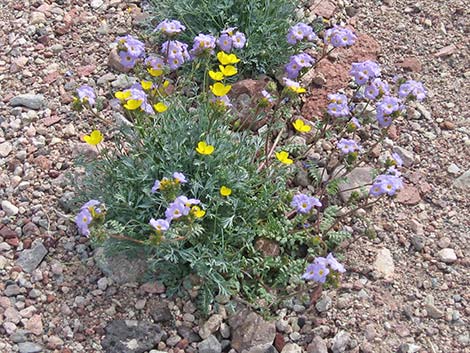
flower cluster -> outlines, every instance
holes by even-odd
[[[101,202],[97,200],[90,200],[83,205],[80,209],[78,214],[76,215],[75,222],[78,229],[80,235],[84,236],[89,237],[90,233],[90,229],[89,228],[90,224],[94,221],[103,220],[105,211],[105,209]]]
[[[222,51],[217,53],[217,58],[220,64],[218,65],[219,71],[215,71],[211,70],[208,73],[211,79],[215,81],[215,83],[209,87],[214,96],[212,102],[217,105],[226,108],[231,106],[230,100],[227,95],[230,90],[231,90],[232,86],[218,81],[224,81],[228,77],[235,76],[238,72],[237,68],[234,65],[240,61],[240,60],[234,53],[228,54]]]
[[[173,175],[173,179],[171,180],[165,177],[161,180],[156,180],[151,190],[152,193],[156,193],[159,189],[161,191],[165,191],[176,186],[187,183],[186,177],[182,173],[178,172],[174,172]]]
[[[344,273],[345,269],[343,265],[338,262],[331,253],[326,257],[317,257],[312,264],[308,264],[306,271],[302,277],[306,280],[312,280],[316,282],[322,283],[326,282],[327,278],[331,271],[339,273]]]
[[[233,48],[240,49],[244,47],[246,43],[246,37],[244,33],[237,31],[237,27],[230,27],[225,30],[221,31],[221,35],[217,41],[217,44],[221,50],[227,53],[231,52]]]
[[[314,59],[309,55],[305,53],[302,53],[291,56],[290,59],[289,63],[286,65],[285,69],[287,76],[289,79],[293,79],[297,78],[301,70],[312,66],[314,62]]]
[[[354,78],[357,84],[362,86],[368,82],[368,81],[380,76],[380,68],[378,64],[372,61],[368,60],[363,62],[352,63],[352,67],[350,73]]]
[[[350,30],[346,28],[335,25],[335,26],[325,31],[324,40],[324,44],[330,44],[334,47],[346,47],[350,46],[354,44],[357,38],[354,33]]]
[[[401,102],[398,98],[390,96],[385,96],[377,103],[376,108],[376,117],[378,122],[381,127],[387,127],[391,125],[393,120],[393,116],[400,113],[403,108],[403,106]]]
[[[392,196],[399,190],[403,189],[403,182],[399,175],[392,174],[382,174],[377,176],[374,181],[371,187],[370,192],[371,195],[377,197],[386,194]],[[394,168],[390,168],[389,171],[394,173],[395,169]]]
[[[214,36],[210,35],[202,34],[200,34],[194,38],[193,47],[189,52],[192,58],[206,54],[212,55],[214,53],[214,49],[216,44],[216,40]]]
[[[123,91],[119,91],[115,93],[115,97],[120,100],[124,107],[128,110],[135,110],[139,109],[149,114],[154,114],[155,112],[152,106],[148,101],[147,95],[142,86],[146,86],[145,82],[140,84],[136,83],[128,89]]]
[[[130,35],[125,35],[127,36],[117,37],[116,41],[121,64],[125,67],[130,69],[134,67],[138,59],[145,55],[145,44],[137,39]]]
[[[157,77],[161,76],[164,72],[165,65],[163,59],[157,56],[150,56],[145,59],[145,63],[147,70],[152,77]]]
[[[287,42],[292,45],[294,45],[303,40],[312,41],[316,40],[317,38],[316,34],[314,32],[312,27],[304,23],[298,23],[290,28],[287,35]]]
[[[185,62],[191,59],[190,55],[188,51],[188,44],[175,40],[168,40],[162,44],[161,52],[165,57],[169,67],[172,72],[182,66]]]
[[[345,117],[350,115],[350,111],[348,105],[348,101],[346,95],[338,93],[334,94],[330,94],[328,95],[329,103],[327,107],[327,113],[333,117]]]
[[[74,98],[77,100],[81,103],[84,104],[88,104],[91,106],[95,105],[95,103],[96,95],[93,89],[93,88],[88,85],[83,85],[77,89],[77,92],[78,98]]]
[[[173,37],[179,34],[187,28],[177,20],[173,20],[165,19],[157,25],[156,30],[155,28],[154,32],[160,32],[164,35],[168,37]]]
[[[365,87],[364,92],[364,97],[371,100],[374,100],[388,94],[390,92],[388,83],[384,81],[379,78],[375,78],[371,80],[371,82]]]
[[[296,94],[305,93],[306,91],[306,89],[302,87],[301,87],[299,83],[288,78],[284,77],[283,80],[286,87],[292,92]]]
[[[298,213],[306,214],[310,213],[313,209],[315,207],[319,207],[323,206],[319,199],[312,196],[309,196],[305,194],[298,194],[293,197],[292,203],[291,201],[291,206],[295,208]]]
[[[337,148],[340,149],[341,153],[343,154],[347,154],[362,150],[361,149],[361,148],[357,142],[355,140],[342,138],[337,144]]]
[[[399,86],[398,94],[400,98],[405,99],[415,99],[419,101],[422,101],[426,96],[426,91],[422,83],[413,80],[409,80]]]

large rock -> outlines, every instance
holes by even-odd
[[[255,346],[272,344],[274,340],[276,332],[274,321],[270,322],[265,320],[259,315],[247,309],[243,309],[229,319],[229,324],[232,330],[232,338],[231,347],[240,352],[249,349]]]
[[[25,272],[32,273],[39,265],[47,254],[48,252],[47,250],[41,242],[36,242],[31,249],[24,250],[20,253],[15,265],[19,265]]]
[[[220,353],[222,352],[222,348],[221,344],[214,335],[209,335],[207,338],[198,344],[198,352],[201,353]]]
[[[380,273],[386,278],[389,278],[393,276],[394,272],[394,263],[390,250],[386,248],[381,248],[378,252],[375,260],[373,265],[375,270]]]
[[[328,353],[327,345],[326,344],[322,337],[318,336],[315,336],[310,344],[308,345],[307,350],[308,353]]]
[[[159,343],[163,335],[159,325],[148,322],[131,320],[112,320],[105,328],[106,333],[101,343],[103,350],[107,353],[143,353],[152,349]]]
[[[43,346],[39,344],[31,342],[22,342],[18,344],[19,352],[22,353],[36,353],[43,352]]]
[[[12,98],[10,101],[10,105],[14,107],[19,106],[23,106],[32,109],[38,110],[44,107],[45,105],[45,100],[43,95],[39,94],[22,94]]]
[[[222,315],[218,314],[214,314],[203,324],[199,331],[199,334],[202,339],[206,339],[207,338],[212,334],[216,332],[219,329],[223,319]]]
[[[333,339],[332,344],[332,348],[333,353],[342,353],[346,351],[348,345],[351,340],[351,338],[350,334],[345,331],[339,331],[335,336]]]
[[[347,179],[346,181],[340,184],[339,188],[340,192],[340,196],[345,203],[351,196],[353,192],[359,193],[360,197],[364,199],[367,195],[370,187],[365,185],[372,183],[373,179],[373,168],[367,167],[359,167],[352,170],[349,174],[345,175]],[[356,187],[358,189],[352,189]]]
[[[454,181],[453,186],[456,188],[464,190],[470,190],[470,170],[468,170],[464,173]]]
[[[139,282],[143,278],[145,273],[147,270],[147,263],[144,256],[136,256],[132,258],[129,258],[123,254],[117,254],[107,255],[105,249],[102,247],[98,247],[95,251],[94,257],[97,265],[105,275],[112,279],[116,284],[121,284],[135,282]]]

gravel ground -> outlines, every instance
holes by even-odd
[[[358,238],[345,253],[344,260],[348,271],[339,290],[325,291],[314,307],[298,301],[287,302],[276,322],[267,322],[257,316],[241,311],[233,317],[224,297],[219,299],[209,320],[201,320],[190,299],[167,299],[162,286],[156,282],[119,284],[139,272],[139,263],[116,258],[112,265],[124,269],[122,273],[106,276],[106,265],[98,267],[86,239],[80,239],[68,220],[72,212],[68,205],[73,188],[65,177],[73,170],[73,157],[79,154],[95,154],[80,138],[98,123],[89,117],[70,112],[71,95],[78,86],[88,83],[103,96],[127,83],[124,75],[107,67],[110,42],[138,24],[143,15],[133,2],[117,0],[29,1],[4,0],[0,5],[0,85],[0,279],[0,352],[158,352],[217,352],[235,349],[239,352],[307,352],[311,353],[344,352],[470,352],[468,292],[470,215],[468,192],[470,185],[470,128],[466,95],[470,73],[468,65],[468,9],[465,3],[449,0],[444,3],[395,1],[373,2],[368,0],[339,4],[335,15],[346,18],[359,32],[369,34],[381,47],[379,58],[386,76],[402,73],[422,81],[430,93],[428,99],[401,122],[387,141],[388,147],[401,146],[409,162],[405,177],[409,186],[388,206],[373,208],[369,222],[377,235],[376,239]],[[334,3],[312,1],[317,11],[335,9]]]

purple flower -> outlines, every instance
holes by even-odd
[[[301,69],[300,65],[298,65],[298,63],[294,61],[290,61],[285,67],[285,71],[289,79],[293,79],[297,78],[299,74]]]
[[[399,86],[398,94],[400,98],[406,98],[411,97],[419,101],[422,101],[426,96],[426,91],[422,83],[413,80],[409,80]]]
[[[145,59],[145,65],[148,67],[153,69],[154,70],[164,70],[164,62],[162,58],[155,56],[150,56]]]
[[[386,174],[382,174],[377,176],[373,183],[370,190],[370,194],[373,196],[379,196],[385,194],[391,196],[395,194],[397,190],[403,189],[403,182],[399,176]]]
[[[261,93],[264,99],[265,99],[270,103],[274,103],[275,101],[274,97],[268,92],[266,90],[262,90]]]
[[[331,103],[327,105],[327,113],[334,117],[343,117],[351,115],[348,107],[347,104],[343,104]]]
[[[173,178],[178,181],[178,182],[182,184],[187,183],[187,181],[185,177],[182,173],[178,172],[174,172],[173,174]]]
[[[187,49],[188,45],[184,43],[174,40],[171,41],[167,41],[162,44],[162,49],[161,51],[163,55],[167,55],[167,59],[169,67],[172,71],[177,69],[183,65],[185,61],[191,59]]]
[[[343,105],[347,104],[347,99],[346,95],[338,93],[334,94],[328,94],[328,100],[329,98],[330,102],[335,103],[339,105]]]
[[[354,33],[350,30],[346,28],[335,25],[335,26],[325,31],[324,40],[325,44],[330,44],[334,47],[345,47],[350,46],[354,44],[357,38]]]
[[[79,98],[83,103],[88,103],[92,107],[95,103],[96,95],[93,89],[93,88],[88,85],[83,85],[77,89],[77,93]]]
[[[337,144],[337,148],[340,149],[343,154],[346,154],[361,150],[361,148],[357,143],[356,141],[350,139],[346,139],[342,138]]]
[[[394,151],[391,155],[392,158],[395,163],[398,167],[401,167],[403,165],[403,161],[399,154],[395,152]]]
[[[176,20],[170,20],[166,19],[160,23],[153,32],[159,31],[163,33],[164,35],[169,36],[174,36],[180,33],[186,29],[187,28],[183,25],[182,25],[180,21]]]
[[[343,265],[338,262],[331,253],[329,253],[326,259],[328,263],[328,264],[331,268],[332,269],[338,272],[342,273],[346,272],[346,271]]]
[[[161,219],[156,220],[152,218],[149,223],[157,232],[163,232],[169,229],[170,225],[170,224],[167,220]]]
[[[298,23],[290,28],[287,35],[287,42],[292,45],[294,45],[301,41],[305,39],[308,41],[314,41],[317,37],[315,33],[314,32],[312,27],[304,23]]]
[[[246,38],[244,33],[237,31],[232,37],[232,43],[234,48],[239,49],[243,48],[245,46],[246,42]]]
[[[170,203],[170,204],[165,212],[165,216],[167,221],[170,222],[175,219],[177,219],[183,216],[185,216],[189,214],[190,208],[184,205],[183,203],[175,201],[175,202]]]
[[[225,33],[218,38],[217,44],[222,51],[229,53],[232,49],[232,47],[233,43],[232,38],[229,34]]]
[[[364,92],[364,96],[368,99],[376,99],[377,97],[385,95],[389,93],[389,88],[388,83],[378,78],[376,78],[371,81],[371,83],[365,88]]]
[[[354,127],[358,129],[361,128],[361,125],[359,121],[356,117],[353,117],[350,121],[350,123],[354,125]]]
[[[154,184],[151,190],[151,193],[156,193],[156,191],[160,189],[161,185],[161,182],[159,180],[155,180]]]
[[[185,196],[180,196],[176,198],[175,201],[176,202],[180,203],[188,207],[189,207],[192,205],[196,205],[200,204],[200,200],[193,198],[189,199]]]
[[[381,114],[377,113],[376,118],[378,123],[381,128],[384,128],[388,127],[392,124],[393,120],[392,116],[386,115]]]
[[[378,64],[374,62],[368,60],[366,61],[352,64],[352,68],[350,74],[354,77],[357,84],[362,85],[368,82],[368,80],[378,77],[380,74],[380,69]]]
[[[310,212],[314,206],[320,207],[322,206],[321,202],[317,198],[309,196],[305,194],[298,194],[293,197],[291,204],[292,207],[296,208],[296,211],[300,213],[306,214]]]
[[[320,283],[325,283],[327,276],[329,273],[329,269],[325,266],[322,264],[314,262],[313,264],[309,264],[307,267],[306,271],[302,276],[303,279],[308,280],[313,280]]]
[[[402,108],[399,99],[394,97],[388,96],[384,96],[378,103],[376,107],[377,113],[377,114],[382,115],[390,115],[398,111]]]
[[[75,222],[77,226],[79,233],[83,236],[89,237],[90,233],[88,226],[91,223],[93,218],[91,213],[89,209],[87,208],[82,208],[76,217]]]
[[[120,51],[119,54],[120,59],[120,63],[126,68],[132,69],[135,65],[137,60],[126,51]]]
[[[301,69],[312,66],[314,62],[314,59],[309,55],[305,53],[299,53],[301,54],[294,55],[290,57],[290,62],[286,65],[285,69],[288,77],[291,79],[296,79]]]
[[[198,56],[207,53],[213,54],[213,50],[215,47],[215,39],[212,35],[200,34],[194,38],[193,48],[191,49],[190,53],[192,57]]]
[[[125,44],[125,46],[127,49],[128,54],[135,58],[139,58],[140,57],[145,53],[145,44],[142,42],[134,38],[130,38]]]

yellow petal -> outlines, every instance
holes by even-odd
[[[191,213],[197,218],[201,218],[207,213],[198,206],[193,206],[191,209]]]
[[[225,197],[231,195],[232,191],[231,189],[225,186],[222,186],[220,189],[220,194]]]
[[[226,95],[231,89],[232,86],[230,85],[223,85],[222,83],[218,82],[211,86],[210,87],[210,88],[212,92],[215,96],[221,97]]]
[[[240,60],[236,55],[232,53],[233,54],[229,54],[227,58],[228,60],[228,64],[235,64],[239,62]]]
[[[126,109],[130,110],[134,110],[138,108],[142,105],[142,100],[138,100],[130,99],[132,100],[128,100],[124,106]]]
[[[165,112],[168,108],[164,103],[160,102],[154,105],[153,106],[154,109],[159,113]]]
[[[309,132],[311,129],[311,127],[303,122],[304,121],[300,119],[296,119],[294,123],[293,122],[293,127],[299,132]]]
[[[213,153],[215,148],[214,147],[214,146],[206,144],[206,142],[202,141],[200,141],[197,146],[196,151],[201,154],[205,155],[209,155]]]
[[[141,83],[142,88],[145,90],[147,90],[151,89],[151,88],[153,84],[151,81],[148,81],[142,80]]]
[[[209,71],[209,77],[215,81],[220,81],[224,78],[224,74],[222,72],[218,71],[217,72],[213,71]]]
[[[229,77],[237,74],[238,72],[237,68],[232,65],[228,65],[226,66],[219,65],[219,68],[223,75],[227,77]]]
[[[150,74],[151,76],[156,77],[161,76],[163,74],[163,70],[157,70],[152,68],[148,68],[147,70]]]
[[[91,145],[95,146],[96,145],[103,141],[103,136],[101,132],[97,130],[93,130],[90,134],[91,135],[86,135],[83,137],[84,141]]]
[[[282,152],[276,152],[276,157],[281,163],[286,164],[288,165],[293,163],[293,160],[289,158],[289,156],[288,152],[284,151],[280,151]]]
[[[131,96],[131,92],[128,90],[126,91],[119,91],[115,93],[115,97],[121,101],[126,99],[130,97]]]

